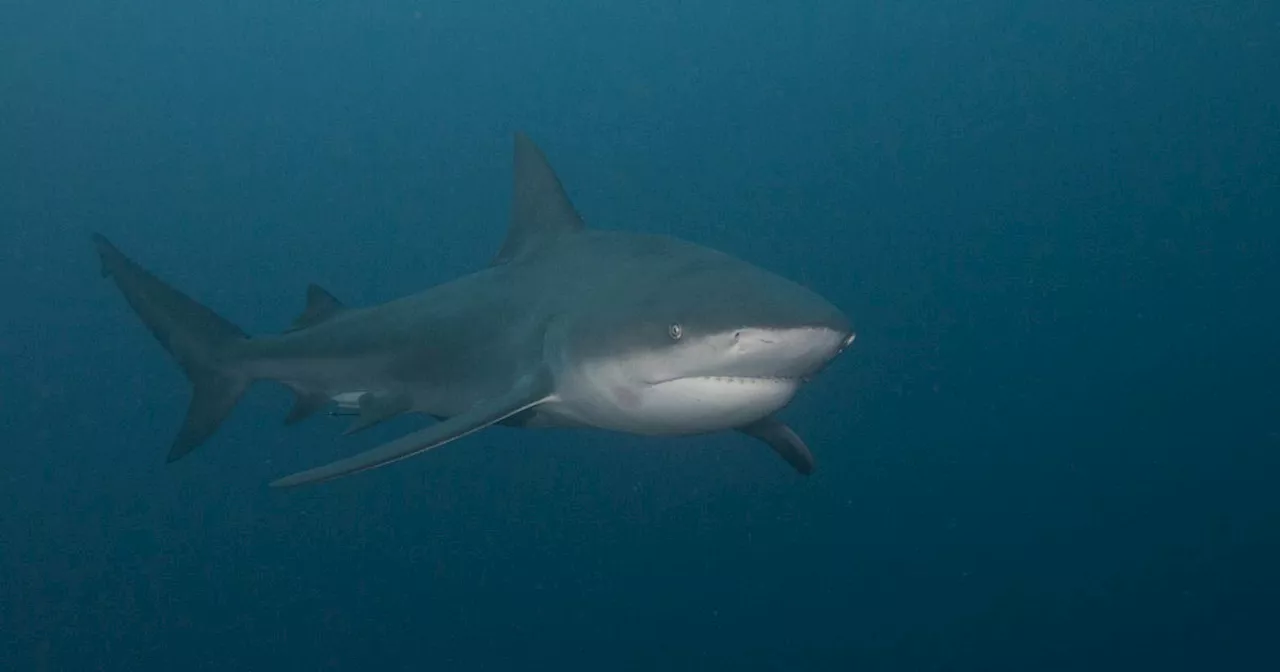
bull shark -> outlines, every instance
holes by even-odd
[[[253,337],[133,262],[101,234],[93,234],[103,277],[111,277],[140,319],[183,369],[194,390],[185,419],[167,455],[170,463],[183,457],[211,437],[253,381],[282,382],[297,395],[285,423],[294,424],[328,407],[353,417],[348,434],[408,412],[432,416],[436,422],[370,450],[275,480],[271,485],[281,487],[320,482],[386,465],[430,450],[493,425],[527,428],[590,427],[641,435],[672,436],[734,430],[766,444],[803,475],[813,472],[814,457],[801,438],[776,415],[807,381],[855,340],[849,318],[829,302],[798,284],[722,252],[668,237],[587,228],[542,151],[523,133],[514,134],[514,181],[508,233],[498,253],[484,269],[409,296],[371,307],[350,307],[316,284],[308,287],[305,309],[285,333]]]

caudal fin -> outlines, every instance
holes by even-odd
[[[105,237],[94,233],[93,240],[101,260],[102,276],[112,278],[128,302],[157,339],[182,367],[193,387],[193,396],[183,424],[169,451],[168,460],[172,462],[188,454],[211,436],[229,414],[251,381],[236,371],[230,358],[231,347],[248,337],[243,331],[215,313],[167,284],[126,257]]]

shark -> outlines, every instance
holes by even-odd
[[[365,451],[277,479],[270,485],[281,488],[321,482],[405,460],[495,425],[518,428],[585,427],[658,437],[734,431],[767,445],[802,475],[814,471],[814,455],[795,431],[777,416],[804,384],[853,343],[856,335],[846,314],[808,288],[729,254],[673,237],[588,228],[541,149],[523,131],[514,134],[514,172],[508,230],[498,253],[481,269],[406,297],[367,307],[349,306],[318,285],[308,286],[304,310],[283,333],[252,336],[135,263],[100,233],[92,234],[103,276],[112,279],[128,304],[186,374],[193,391],[184,420],[168,451],[168,461],[177,461],[211,438],[252,383],[272,380],[291,389],[296,398],[285,424],[297,423],[321,411],[352,416],[347,435],[409,412],[433,418],[425,427]]]

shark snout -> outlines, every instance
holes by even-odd
[[[823,326],[817,327],[808,326],[782,329],[744,329],[737,332],[731,355],[724,364],[724,375],[783,378],[807,378],[815,374],[843,350],[851,340],[852,332]]]
[[[856,332],[849,331],[846,337],[845,336],[837,353],[837,355],[841,353],[853,344],[853,343],[856,338]]]

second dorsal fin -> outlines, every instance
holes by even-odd
[[[291,327],[290,331],[307,328],[328,320],[345,310],[345,306],[330,293],[321,287],[313,283],[308,286],[304,311],[295,319]]]
[[[563,235],[581,230],[585,226],[544,154],[524,132],[516,132],[514,144],[514,174],[510,224],[505,241],[493,264],[503,264],[543,247]]]

